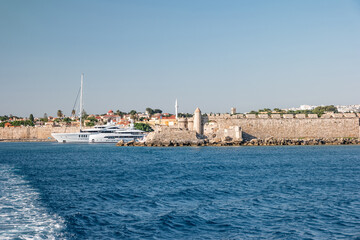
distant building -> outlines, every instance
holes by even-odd
[[[344,112],[342,113],[349,112],[360,112],[360,105],[337,105],[338,112]]]
[[[312,110],[316,108],[318,106],[304,105],[300,105],[299,110]]]
[[[312,110],[316,108],[317,107],[319,106],[309,105],[300,105],[300,107],[295,108],[297,107],[285,109],[283,109],[287,111],[291,111],[306,110]],[[323,106],[322,104],[321,106]]]
[[[360,105],[336,105],[338,106],[334,106],[337,108],[338,112],[344,112],[342,113],[349,112],[360,112]],[[326,105],[316,105],[318,106],[310,105],[300,105],[300,107],[296,108],[283,109],[289,111],[290,110],[294,111],[301,110],[313,110],[317,107],[324,106]]]

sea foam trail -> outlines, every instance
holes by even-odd
[[[59,237],[61,232],[64,227],[64,221],[58,216],[49,214],[45,208],[41,206],[39,199],[39,193],[24,179],[20,176],[14,173],[14,169],[7,165],[0,165],[0,239],[55,239]]]

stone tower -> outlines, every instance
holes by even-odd
[[[236,109],[237,108],[233,107],[231,108],[231,112],[229,112],[233,115],[236,114]]]
[[[187,121],[187,126],[188,130],[192,131],[193,129],[194,131],[194,122],[193,118],[188,118]]]
[[[203,133],[203,128],[202,123],[201,112],[199,108],[197,108],[194,113],[194,117],[193,120],[194,118],[193,128],[198,134],[202,135]]]
[[[182,129],[186,129],[188,126],[187,119],[185,118],[178,118],[178,128]]]

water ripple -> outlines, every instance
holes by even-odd
[[[14,169],[7,165],[0,165],[0,239],[54,239],[62,236],[61,232],[64,227],[64,220],[56,214],[49,214],[47,210],[43,207],[39,201],[39,193],[25,180],[14,173]]]
[[[337,146],[205,148],[118,148],[108,145],[69,145],[63,144],[5,143],[0,145],[0,207],[0,239],[22,238],[97,239],[360,239],[360,146]]]

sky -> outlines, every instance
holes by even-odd
[[[197,106],[204,112],[222,113],[229,112],[231,107],[236,107],[238,112],[246,112],[263,108],[289,108],[304,104],[315,105],[337,105],[360,104],[360,0],[205,0],[96,0],[57,1],[47,0],[0,0],[0,115],[28,116],[32,114],[41,117],[46,113],[55,116],[59,108],[66,115],[70,115],[80,86],[80,75],[84,72],[84,107],[87,113],[101,114],[111,109],[125,111],[135,110],[144,111],[148,107],[161,109],[165,112],[174,113],[175,98],[179,99],[179,111],[192,113]]]

